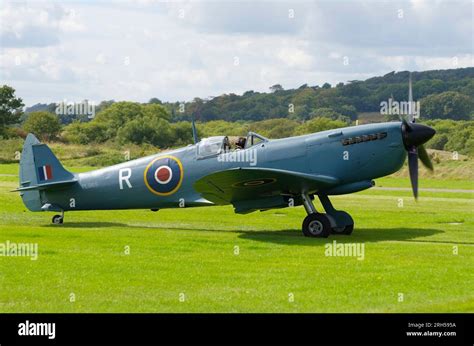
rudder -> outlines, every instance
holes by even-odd
[[[41,143],[31,132],[26,138],[21,156],[20,163],[19,181],[20,185],[20,194],[25,205],[30,211],[41,211],[43,206],[46,201],[42,201],[41,185],[49,186],[56,183],[70,182],[74,181],[74,175],[65,169],[47,145]]]

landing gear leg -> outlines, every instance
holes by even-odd
[[[331,222],[332,230],[332,234],[340,234],[349,235],[352,233],[354,226],[354,222],[351,216],[347,212],[343,211],[336,210],[333,206],[327,195],[318,195],[319,198]]]
[[[304,236],[311,237],[316,237],[327,238],[331,232],[331,224],[329,219],[326,214],[322,214],[317,212],[312,201],[310,197],[307,193],[303,193],[302,196],[303,204],[308,215],[304,220],[302,226],[302,231]]]
[[[55,224],[63,224],[64,216],[64,211],[61,211],[61,215],[54,215],[52,219],[52,223]]]

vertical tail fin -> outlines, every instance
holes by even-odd
[[[41,185],[51,186],[60,183],[76,181],[74,175],[65,169],[47,145],[40,143],[38,139],[32,134],[28,134],[24,144],[21,156],[20,163],[19,181],[20,185],[19,189],[25,206],[30,210],[35,211],[39,211],[46,201],[42,200]]]

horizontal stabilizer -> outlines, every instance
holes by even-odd
[[[12,191],[13,192],[23,191],[38,190],[51,190],[53,189],[71,185],[76,183],[78,179],[74,179],[72,180],[62,181],[58,181],[49,183],[45,183],[38,185],[29,186],[23,187],[18,188]]]

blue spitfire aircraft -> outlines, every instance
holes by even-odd
[[[227,136],[207,138],[183,148],[84,173],[71,173],[65,169],[47,146],[39,142],[33,134],[28,135],[24,144],[20,164],[20,185],[18,189],[25,205],[30,211],[57,211],[62,213],[53,217],[53,224],[63,223],[64,211],[84,210],[143,209],[157,210],[163,208],[190,207],[233,204],[236,213],[244,213],[275,208],[303,205],[308,214],[303,223],[304,236],[317,237],[326,237],[331,233],[352,234],[354,222],[348,213],[334,209],[327,196],[354,193],[374,186],[373,179],[392,174],[401,168],[408,153],[408,162],[414,195],[417,196],[418,178],[418,156],[426,167],[433,169],[423,144],[432,137],[436,131],[426,126],[405,121],[363,125],[343,128],[290,138],[270,140],[255,133],[249,133],[241,149],[232,149]],[[312,202],[316,194],[325,208],[326,214],[317,212]]]
[[[20,186],[17,190],[27,208],[32,211],[54,211],[62,213],[53,217],[53,224],[62,224],[65,211],[90,210],[149,209],[153,211],[164,208],[192,207],[233,204],[236,213],[243,213],[303,205],[307,213],[302,226],[303,235],[310,237],[327,237],[332,233],[349,235],[353,232],[354,221],[348,213],[335,209],[328,196],[354,193],[374,186],[373,179],[392,174],[401,168],[408,154],[409,171],[415,199],[418,193],[418,157],[427,168],[432,169],[432,165],[423,144],[434,136],[435,131],[430,127],[415,123],[413,119],[399,121],[355,126],[288,138],[271,140],[252,132],[233,145],[227,136],[219,136],[198,140],[193,122],[194,145],[130,161],[85,173],[73,173],[66,170],[47,146],[39,142],[33,134],[29,134],[25,141],[20,162]],[[327,213],[318,213],[313,204],[314,195],[318,197]]]

